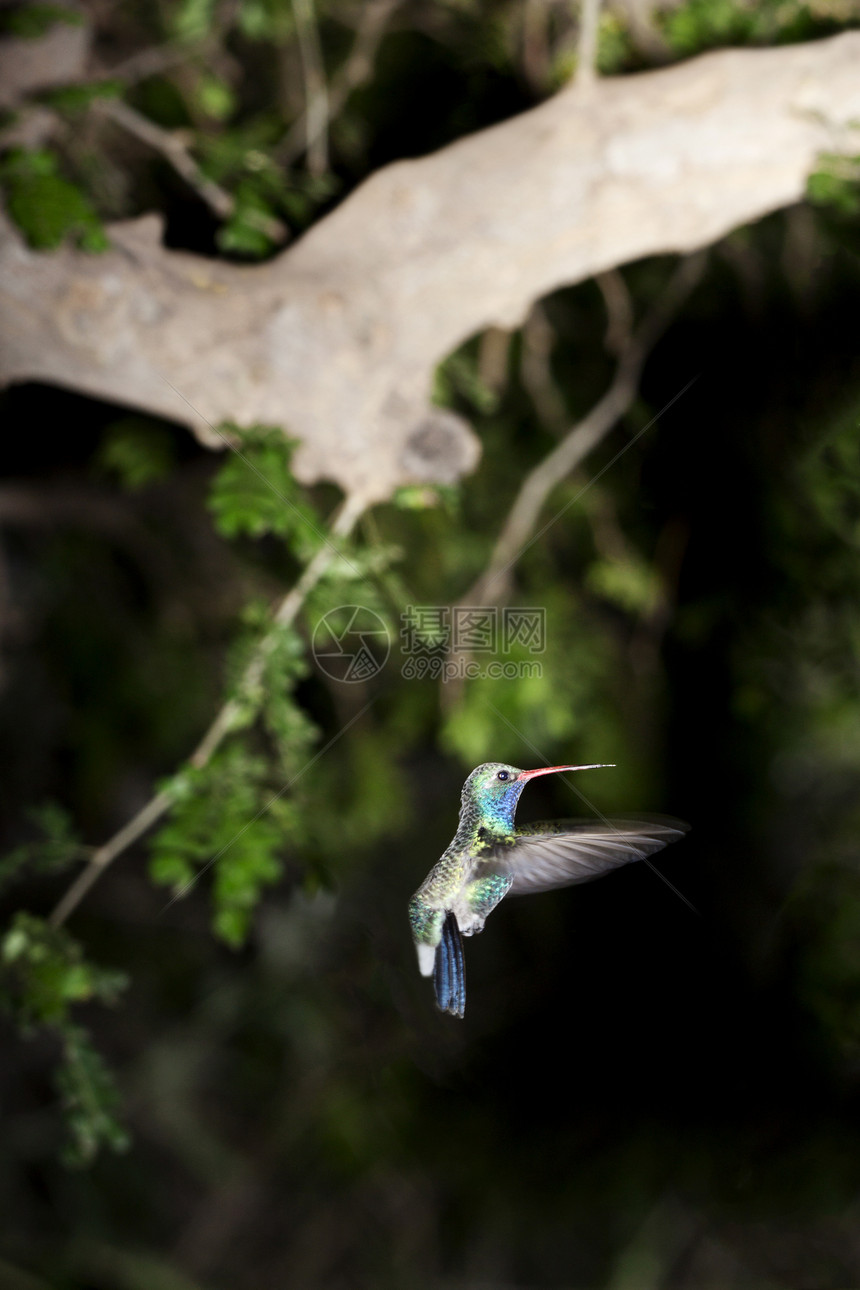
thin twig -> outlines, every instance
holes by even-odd
[[[658,300],[621,352],[613,381],[604,395],[585,417],[573,427],[555,449],[526,476],[499,535],[486,569],[459,603],[474,606],[499,604],[507,592],[511,572],[536,524],[543,505],[552,488],[572,472],[629,408],[636,396],[645,359],[702,276],[706,260],[706,253],[698,253],[683,260]]]
[[[546,0],[525,0],[522,15],[522,26],[523,68],[527,80],[534,91],[540,94],[545,93],[547,86],[549,62],[549,35],[550,13]]]
[[[70,886],[51,914],[50,924],[57,928],[64,923],[111,862],[124,852],[168,812],[175,801],[169,791],[161,790],[121,829],[107,842],[93,852],[87,865]],[[316,553],[295,585],[281,601],[273,617],[273,625],[280,629],[292,623],[309,593],[338,554],[336,547],[326,543]],[[232,697],[222,707],[188,760],[197,769],[204,767],[235,724],[241,710],[241,700]],[[237,688],[238,695],[255,691],[261,682],[267,658],[277,643],[277,633],[273,631],[265,636],[246,668]],[[341,505],[330,528],[332,537],[342,538],[349,534],[365,509],[365,502],[357,495],[350,495]]]
[[[235,206],[233,197],[203,173],[191,155],[184,141],[175,133],[165,130],[119,99],[107,98],[96,98],[91,107],[99,114],[106,117],[162,155],[177,172],[198,194],[216,215],[225,220],[232,214]]]
[[[218,42],[211,32],[205,39],[193,42],[177,42],[150,47],[137,52],[112,67],[100,70],[91,77],[91,82],[119,80],[127,86],[161,74],[194,59],[203,59],[214,51]]]
[[[586,90],[593,85],[597,77],[596,67],[598,40],[599,18],[601,0],[581,0],[579,35],[577,45],[577,61],[575,79],[575,84],[579,89]]]
[[[292,0],[296,21],[299,50],[305,89],[304,131],[308,171],[316,177],[324,174],[329,170],[328,129],[330,114],[329,99],[314,5],[314,0]]]
[[[540,420],[555,437],[565,432],[568,421],[568,414],[551,369],[552,352],[555,340],[555,332],[547,317],[544,302],[538,302],[533,307],[522,329],[519,370],[520,378],[534,406]]]
[[[290,165],[316,142],[316,130],[328,131],[328,123],[339,114],[352,92],[372,75],[376,53],[391,14],[403,0],[373,0],[362,7],[362,15],[350,53],[333,77],[327,89],[326,115],[315,122],[311,122],[308,102],[299,118],[293,123],[275,150],[276,157],[283,165]]]
[[[112,98],[95,98],[90,109],[106,117],[162,155],[173,168],[200,197],[219,219],[227,220],[233,215],[236,205],[234,197],[219,185],[207,177],[194,159],[184,140],[176,133],[165,130],[121,100]],[[247,211],[244,218],[275,242],[282,242],[288,237],[288,230],[281,221],[260,212]]]
[[[607,314],[607,326],[604,338],[604,345],[607,351],[617,358],[629,342],[634,323],[634,313],[631,297],[622,273],[615,267],[595,275],[595,281],[602,295]]]

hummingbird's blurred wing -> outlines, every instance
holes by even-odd
[[[487,860],[493,871],[513,877],[509,895],[526,894],[592,880],[615,868],[650,855],[682,837],[689,827],[685,822],[668,817],[654,817],[650,819],[614,819],[603,822],[572,820],[537,823],[518,827],[516,841],[497,847]]]

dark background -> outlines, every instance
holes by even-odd
[[[480,683],[445,714],[435,685],[401,680],[397,653],[356,698],[311,671],[296,693],[327,741],[370,696],[373,708],[310,772],[300,798],[309,838],[262,901],[247,946],[232,952],[211,938],[205,879],[175,904],[147,879],[145,845],[120,858],[73,917],[72,930],[96,960],[128,971],[132,983],[118,1007],[80,1009],[117,1077],[133,1145],[77,1171],[58,1163],[63,1121],[51,1077],[56,1041],[4,1023],[1,1283],[24,1290],[225,1287],[607,1287],[779,1287],[827,1290],[860,1284],[857,1214],[860,890],[857,827],[860,480],[857,221],[851,210],[806,206],[776,214],[711,249],[703,282],[649,359],[635,408],[549,504],[559,511],[690,378],[697,381],[541,539],[518,567],[515,602],[548,606],[544,688]],[[179,428],[145,419],[145,435],[169,465],[137,490],[112,473],[105,445],[130,412],[34,385],[2,395],[6,442],[0,500],[3,550],[2,813],[9,846],[30,836],[25,807],[54,798],[92,843],[111,835],[191,749],[220,702],[225,652],[247,597],[289,585],[283,557],[271,541],[227,543],[214,532],[204,501],[218,462]],[[405,903],[454,832],[461,781],[478,760],[618,762],[576,781],[604,812],[668,811],[691,821],[690,835],[654,860],[684,899],[643,864],[580,888],[505,902],[467,949],[469,1002],[463,1023],[436,1014],[409,940]],[[515,335],[496,407],[480,409],[454,381],[446,399],[470,418],[484,441],[484,462],[455,499],[419,512],[380,506],[363,541],[397,540],[406,602],[450,604],[478,574],[524,473],[554,445],[520,373],[524,336]],[[516,69],[481,66],[461,34],[429,43],[412,8],[356,106],[366,127],[365,170],[430,148],[524,108],[536,95]],[[611,376],[600,293],[588,282],[543,302],[553,339],[549,380],[573,423]],[[606,525],[623,541],[625,563],[659,581],[663,613],[602,593],[593,575]],[[166,200],[173,243],[211,253],[212,231],[194,201]],[[576,814],[583,808],[561,782],[539,781],[521,799],[522,820]],[[31,874],[8,892],[7,908],[47,914],[64,889],[62,877]],[[623,268],[638,313],[659,294],[673,266],[663,260]],[[426,114],[393,110],[419,68]],[[361,178],[358,162],[339,159],[345,187]],[[334,497],[324,486],[312,498],[324,513]],[[387,585],[393,622],[405,602]],[[479,367],[479,340],[461,353]]]

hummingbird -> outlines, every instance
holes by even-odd
[[[607,768],[613,764],[567,765],[526,770],[492,761],[474,768],[463,785],[458,827],[452,841],[409,902],[409,920],[422,976],[432,976],[438,1009],[462,1018],[465,1006],[465,974],[462,937],[481,933],[488,916],[505,896],[531,893],[593,880],[609,870],[650,855],[683,836],[690,826],[677,819],[562,820],[515,826],[515,817],[520,795],[531,780],[542,775]]]

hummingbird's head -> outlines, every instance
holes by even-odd
[[[517,805],[523,789],[530,780],[544,774],[599,768],[593,765],[581,766],[568,765],[525,770],[503,763],[485,763],[474,769],[465,782],[461,796],[461,817],[479,815],[480,823],[495,831],[506,832],[513,828]]]

